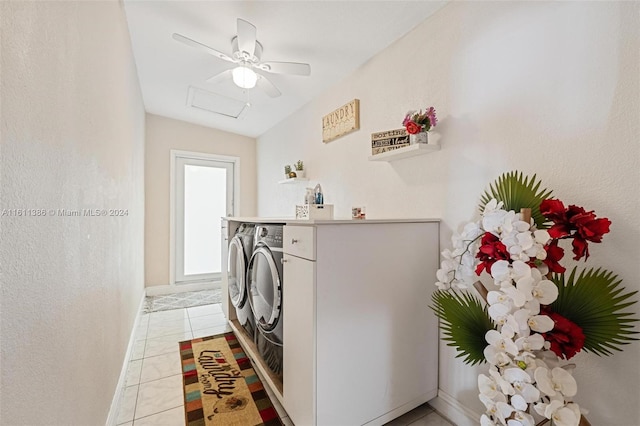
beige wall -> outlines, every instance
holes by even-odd
[[[284,164],[303,159],[312,184],[322,182],[326,202],[335,204],[336,216],[349,216],[351,206],[366,205],[368,217],[442,217],[441,246],[449,246],[451,231],[463,221],[471,219],[482,191],[501,173],[515,169],[538,175],[557,197],[569,203],[581,205],[614,222],[602,245],[593,245],[587,268],[602,266],[618,273],[629,290],[640,290],[640,228],[637,221],[640,208],[640,122],[639,2],[452,2],[350,76],[258,139],[258,213],[263,216],[293,215],[293,205],[302,199],[305,185],[278,185]],[[640,368],[640,343],[634,343],[608,359],[582,353],[577,356],[578,402],[591,411],[588,417],[594,425],[628,425],[640,419]],[[371,132],[399,128],[406,110],[435,106],[441,121],[431,136],[441,142],[442,151],[395,162],[369,162]],[[485,411],[478,400],[477,374],[488,367],[470,368],[454,358],[454,352],[441,343],[439,405],[461,425],[478,423],[463,418],[447,401],[477,414]],[[326,144],[321,143],[321,117],[354,98],[361,99],[361,130]],[[424,277],[425,285],[432,285],[436,277]]]
[[[144,145],[144,112],[124,14],[120,2],[1,2],[1,75],[2,123],[0,207],[4,209],[44,209],[46,217],[0,217],[1,307],[1,424],[6,425],[105,425],[135,319],[143,295]],[[62,216],[57,209],[81,212],[85,209],[125,209],[129,215],[121,217]]]
[[[170,149],[240,157],[240,216],[254,216],[256,211],[256,139],[147,113],[146,118],[145,184],[145,204],[146,208],[145,227],[145,286],[169,285],[170,281]]]

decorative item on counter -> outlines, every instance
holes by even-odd
[[[307,187],[305,197],[304,204],[315,204],[315,196],[313,188]]]
[[[291,171],[292,173],[291,166],[289,165],[285,165],[284,167],[285,175],[286,179],[291,178]]]
[[[309,220],[329,220],[333,219],[333,205],[329,204],[306,204],[302,205],[296,205],[296,219]]]
[[[315,200],[315,204],[324,204],[324,198],[321,186],[319,183],[315,186],[314,190]]]
[[[436,115],[435,107],[428,107],[423,114],[422,110],[416,111],[409,111],[402,122],[402,125],[405,126],[407,133],[409,133],[409,138],[410,144],[423,143],[428,143],[427,132],[432,128],[436,126],[438,121]]]
[[[371,134],[371,139],[372,155],[378,154],[404,147],[409,145],[409,135],[406,130],[406,128],[400,128],[402,129],[397,129],[379,132]]]
[[[576,365],[563,362],[581,351],[602,356],[609,355],[635,340],[634,324],[639,320],[629,308],[637,302],[631,298],[637,291],[626,292],[619,277],[603,268],[580,269],[576,266],[565,275],[566,269],[561,263],[567,249],[573,250],[573,260],[588,259],[590,244],[600,243],[609,230],[611,221],[579,206],[566,204],[550,196],[553,191],[541,188],[541,181],[511,171],[497,179],[482,196],[477,220],[468,223],[452,236],[453,248],[442,251],[442,262],[436,276],[438,290],[432,295],[433,309],[440,320],[444,340],[458,351],[464,362],[469,364],[488,363],[488,374],[478,375],[479,398],[487,410],[480,420],[481,425],[541,425],[548,422],[556,426],[590,425],[574,398],[579,388],[572,372]],[[472,294],[472,286],[483,300]],[[572,240],[570,245],[561,244],[562,240]],[[484,283],[477,279],[486,272]]]
[[[366,219],[366,207],[362,206],[360,207],[353,207],[352,210],[352,219]]]
[[[294,164],[295,168],[295,172],[298,178],[303,178],[305,177],[305,173],[303,161],[301,160],[299,160]]]

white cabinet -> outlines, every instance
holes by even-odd
[[[284,227],[284,353],[283,406],[296,426],[319,425],[381,425],[431,399],[437,395],[438,335],[436,317],[429,308],[438,261],[439,226],[437,221],[327,222],[310,224],[292,223]]]

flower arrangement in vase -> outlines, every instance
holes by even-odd
[[[486,409],[480,420],[481,425],[535,426],[536,416],[557,426],[589,425],[573,398],[577,392],[577,383],[571,373],[575,365],[563,363],[582,350],[601,356],[608,355],[634,340],[633,323],[639,320],[623,310],[637,302],[628,299],[637,292],[625,292],[617,276],[601,268],[578,271],[576,267],[565,277],[566,268],[561,264],[565,251],[559,241],[570,240],[574,260],[588,259],[590,243],[600,243],[609,230],[611,222],[575,205],[565,206],[562,201],[550,197],[552,191],[540,188],[541,182],[512,171],[501,176],[481,198],[480,218],[464,225],[462,231],[452,236],[453,248],[443,250],[441,267],[437,272],[437,290],[432,297],[432,308],[440,319],[444,340],[458,351],[464,362],[472,365],[484,362],[489,364],[489,372],[478,376],[479,397]],[[486,273],[488,289],[478,278]],[[484,301],[469,292],[473,286]]]
[[[406,128],[410,141],[411,144],[420,143],[428,143],[427,132],[432,128],[436,126],[438,121],[434,107],[429,107],[423,112],[422,110],[416,111],[410,111],[406,114],[402,124]]]

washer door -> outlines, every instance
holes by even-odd
[[[246,266],[244,250],[241,239],[237,236],[234,236],[229,244],[228,259],[228,269],[227,271],[229,296],[232,303],[236,308],[242,308],[246,302],[246,291],[245,276]]]
[[[249,295],[249,301],[257,324],[259,328],[266,332],[270,332],[275,328],[279,321],[282,305],[282,287],[277,265],[271,252],[267,246],[262,243],[258,243],[250,260],[247,275],[247,284]]]

